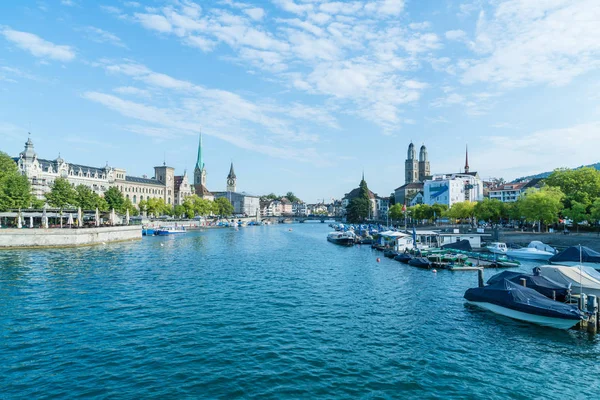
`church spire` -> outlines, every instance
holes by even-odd
[[[233,164],[231,161],[230,169],[229,173],[228,178],[231,178],[235,179],[236,177],[234,170]]]
[[[197,159],[196,168],[201,171],[204,169],[204,164],[202,158],[202,134],[200,130],[199,141]]]
[[[465,164],[465,168],[464,166],[465,173],[469,173],[469,169],[468,154],[468,145],[466,145],[466,151]]]

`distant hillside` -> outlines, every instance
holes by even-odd
[[[534,175],[518,178],[515,180],[516,182],[533,179],[540,178],[545,178],[549,176],[552,172],[552,171],[548,172],[544,172],[536,175]],[[596,170],[600,170],[600,162],[597,163],[583,166],[582,166],[575,168],[577,169],[587,167],[592,167],[596,169]]]

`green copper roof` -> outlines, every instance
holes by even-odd
[[[202,134],[200,131],[199,140],[198,151],[196,167],[197,168],[200,170],[203,170],[204,168],[204,164],[202,160]]]

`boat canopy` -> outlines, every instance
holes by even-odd
[[[464,251],[468,251],[468,252],[472,251],[472,247],[470,243],[470,241],[465,239],[466,240],[461,240],[457,242],[453,243],[449,243],[441,246],[442,249],[452,249]]]
[[[395,231],[386,231],[384,232],[379,233],[380,236],[382,236],[390,238],[396,238],[407,237],[411,235]]]
[[[581,318],[581,313],[576,306],[566,304],[552,300],[533,289],[519,285],[507,279],[500,279],[493,284],[482,287],[468,289],[464,296],[467,301],[490,303],[514,310],[529,314],[558,318],[563,318],[577,320]]]
[[[552,263],[571,262],[600,263],[600,253],[585,246],[572,246],[557,254],[550,258],[549,261]]]
[[[570,285],[568,284],[557,282],[549,278],[543,276],[535,275],[512,271],[505,271],[491,277],[487,282],[488,286],[494,284],[504,279],[506,279],[514,283],[520,284],[520,279],[526,279],[526,287],[533,289],[551,299],[554,291],[557,298],[556,299],[563,302],[569,294]]]
[[[549,265],[545,266],[534,268],[534,275],[541,275],[551,279],[556,282],[568,285],[571,284],[575,287],[581,286],[589,289],[600,290],[600,274],[593,268],[585,266],[575,266],[577,267],[554,265]]]
[[[545,251],[553,253],[556,253],[556,249],[551,246],[544,243],[540,241],[533,241],[529,243],[528,248],[534,248],[538,250]]]

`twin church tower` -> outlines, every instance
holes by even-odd
[[[416,156],[416,150],[414,144],[411,142],[408,148],[407,157],[405,164],[405,184],[424,182],[426,178],[431,175],[430,164],[428,157],[427,149],[424,144],[420,147],[418,160]]]

